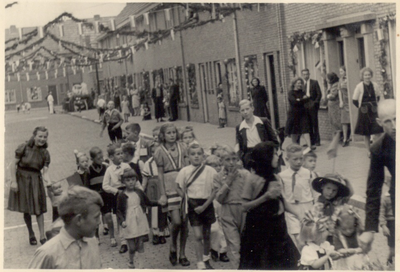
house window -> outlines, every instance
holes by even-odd
[[[5,93],[5,104],[11,104],[16,103],[16,91],[14,90],[6,90]]]
[[[32,88],[27,88],[27,94],[28,102],[42,101],[42,92],[40,87],[30,87]]]
[[[358,62],[360,70],[365,67],[366,67],[365,47],[364,43],[364,39],[362,36],[361,38],[357,38],[358,54]]]
[[[236,63],[235,59],[229,59],[227,63],[226,64],[226,75],[228,91],[229,106],[238,107],[240,98],[239,93],[239,92]]]
[[[182,67],[180,66],[179,65],[176,69],[176,79],[177,83],[179,86],[179,102],[184,103],[186,102],[184,86],[183,82]]]

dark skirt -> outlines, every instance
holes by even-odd
[[[46,201],[46,197],[44,185],[42,179],[41,173],[38,171],[27,171],[17,167],[16,178],[17,178],[18,190],[17,192],[11,191],[9,196],[8,209],[12,211],[15,211],[23,213],[27,213],[31,215],[40,215],[47,212]]]
[[[376,134],[383,133],[383,131],[382,127],[377,124],[376,119],[378,117],[377,112],[377,103],[375,102],[369,102],[367,103],[363,103],[360,107],[359,106],[357,123],[355,129],[355,134],[368,136],[371,135]]]
[[[297,270],[297,263],[300,258],[300,255],[292,240],[288,234],[284,214],[269,217],[261,216],[256,212],[249,212],[247,215],[245,228],[242,234],[241,241],[240,263],[239,268],[241,270]]]
[[[305,110],[299,111],[295,111],[295,110],[289,112],[287,121],[285,129],[285,135],[289,136],[293,134],[295,135],[299,135],[303,134],[310,133],[310,121],[309,116]]]

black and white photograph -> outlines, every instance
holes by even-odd
[[[5,0],[4,4],[4,143],[3,256],[1,269],[70,269],[245,270],[358,270],[395,271],[396,97],[396,40],[399,36],[396,24],[396,0],[355,2],[340,0],[333,2],[282,1],[270,2],[157,2],[34,0]]]

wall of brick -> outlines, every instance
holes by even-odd
[[[192,121],[204,122],[202,91],[200,83],[199,63],[220,61],[222,65],[222,80],[225,79],[225,68],[223,64],[223,60],[235,58],[235,48],[233,15],[229,15],[222,21],[207,24],[200,27],[190,28],[182,32],[184,57],[186,64],[195,64],[196,72],[197,91],[199,102],[199,108],[190,107],[190,117]],[[258,13],[256,4],[253,10],[237,11],[237,29],[239,40],[239,54],[240,62],[236,63],[242,70],[242,92],[241,97],[247,97],[244,70],[244,57],[248,55],[257,55],[260,79],[263,85],[266,85],[264,58],[264,53],[273,53],[277,64],[279,64],[277,52],[279,48],[279,41],[275,38],[277,34],[275,4],[269,4]],[[136,52],[133,58],[133,63],[127,60],[127,70],[129,74],[177,66],[182,66],[182,56],[180,34],[175,32],[175,41],[170,38],[162,40],[161,44],[149,45],[148,51],[143,48]],[[125,75],[125,63],[106,63],[104,69],[104,78]],[[242,120],[238,109],[228,109],[228,126],[235,126]],[[174,10],[175,23],[178,24],[177,16],[181,16],[181,22],[185,21],[185,9]],[[199,21],[211,19],[211,14],[207,12],[199,12]],[[207,97],[208,107],[214,107],[214,99],[208,92]],[[164,19],[160,19],[164,14],[158,13],[157,25],[163,26]],[[219,119],[209,115],[210,122],[216,124]],[[277,85],[280,86],[279,78],[280,70],[276,68]],[[229,104],[227,100],[228,95],[225,87],[224,94],[225,103]],[[217,112],[213,109],[208,111],[211,114]]]
[[[324,23],[326,20],[342,16],[364,12],[371,12],[375,13],[377,18],[381,17],[396,10],[396,5],[393,3],[373,3],[351,4],[341,4],[331,3],[321,4],[291,3],[283,5],[283,19],[285,43],[284,47],[285,47],[284,53],[285,63],[288,63],[288,55],[290,47],[287,37],[295,32],[304,32],[317,30],[315,27]],[[381,70],[381,66],[379,62],[380,48],[380,44],[374,34],[373,49],[375,70],[374,73],[374,79],[378,84],[382,84],[382,78],[379,72]],[[323,139],[331,139],[331,130],[326,110],[321,109],[319,114],[320,126],[320,132]],[[293,75],[286,64],[282,72],[286,74],[285,75],[288,81],[293,78]],[[386,69],[389,75],[389,79],[391,79],[390,58],[387,58],[388,62]],[[373,23],[373,30],[376,31],[379,26],[377,22]],[[387,45],[386,51],[389,53],[389,49]]]

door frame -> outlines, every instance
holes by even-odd
[[[205,63],[200,63],[199,66],[200,86],[202,103],[203,115],[204,119],[204,123],[208,123],[209,122],[208,109],[207,97],[206,94],[207,90],[206,73],[206,67]]]
[[[265,81],[267,86],[267,90],[269,99],[268,100],[270,113],[271,123],[272,127],[276,129],[275,114],[273,99],[274,98],[272,90],[273,86],[272,87],[272,82],[271,75],[272,69],[269,62],[269,58],[271,55],[274,59],[274,54],[275,53],[271,52],[270,53],[266,53],[263,55],[265,76]]]

